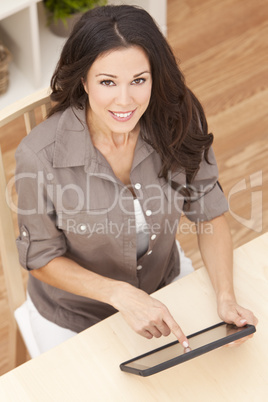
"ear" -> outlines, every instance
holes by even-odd
[[[85,82],[83,77],[81,77],[81,82],[83,86],[86,93],[88,94],[88,92],[86,82]]]

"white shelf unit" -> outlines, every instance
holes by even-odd
[[[58,59],[63,44],[65,40],[52,34],[46,24],[46,17],[42,2],[38,0],[0,0],[0,39],[8,48],[12,55],[12,61],[10,65],[10,72],[9,87],[7,92],[0,96],[0,109],[23,97],[28,95],[43,87],[49,86],[50,79]]]
[[[58,37],[51,32],[46,24],[46,17],[44,8],[41,0],[0,0],[0,39],[10,51],[12,55],[12,61],[10,65],[10,75],[8,91],[4,94],[0,95],[0,109],[1,109],[21,98],[28,95],[41,88],[49,86],[50,80],[60,54],[63,45],[66,39]],[[131,4],[140,6],[146,9],[154,18],[162,30],[166,35],[166,0],[109,0],[109,4]]]

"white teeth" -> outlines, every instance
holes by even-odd
[[[130,116],[132,112],[124,113],[117,113],[113,112],[114,115],[121,118],[125,118]]]

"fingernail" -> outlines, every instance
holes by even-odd
[[[187,353],[191,351],[191,349],[192,348],[189,347],[185,348],[184,352],[185,350],[185,353]]]
[[[243,319],[239,321],[241,322],[239,323],[243,324],[247,323],[247,320],[245,319]]]
[[[183,343],[184,348],[188,348],[189,346],[189,345],[185,340]]]

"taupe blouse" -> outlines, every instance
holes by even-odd
[[[57,113],[36,127],[22,142],[16,151],[16,186],[18,194],[18,218],[20,233],[17,242],[21,265],[28,270],[40,268],[56,257],[63,255],[75,261],[85,268],[104,276],[127,282],[150,293],[168,284],[180,272],[180,263],[175,238],[182,210],[191,221],[210,220],[228,210],[228,203],[218,184],[218,171],[212,148],[209,153],[210,165],[203,160],[192,185],[195,190],[188,211],[184,210],[185,199],[170,185],[171,181],[183,186],[187,185],[184,172],[171,173],[168,181],[158,177],[161,165],[161,161],[156,151],[139,137],[136,147],[130,178],[132,186],[141,205],[147,224],[149,239],[149,246],[145,253],[137,261],[136,246],[136,230],[133,194],[114,174],[109,164],[102,154],[93,146],[86,123],[85,110],[74,110],[70,108],[62,113]],[[44,317],[61,326],[78,332],[107,317],[115,312],[114,308],[98,301],[78,296],[52,287],[36,279],[30,275],[28,289],[35,306]]]

